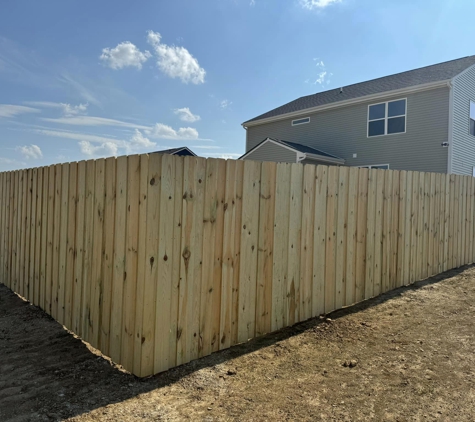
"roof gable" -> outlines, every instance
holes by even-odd
[[[164,154],[174,155],[183,156],[196,156],[196,154],[187,147],[183,146],[185,147],[173,148],[164,150],[156,151],[153,153]]]
[[[408,71],[343,87],[341,91],[339,88],[299,98],[286,104],[254,118],[243,124],[263,119],[270,118],[289,113],[296,112],[315,107],[323,106],[347,100],[351,100],[357,98],[415,86],[450,80],[471,66],[475,64],[475,55],[462,58],[409,71]]]
[[[276,144],[284,148],[290,149],[298,153],[301,153],[301,156],[304,157],[308,154],[314,159],[316,155],[323,160],[327,159],[329,161],[341,162],[341,165],[345,160],[336,156],[308,146],[297,143],[280,140],[273,138],[268,137],[258,144],[253,148],[237,159],[241,160],[251,154],[265,144],[269,142]]]
[[[297,143],[280,140],[278,140],[274,138],[267,138],[273,140],[281,144],[286,145],[294,149],[299,152],[306,153],[323,156],[324,157],[335,158],[340,159],[340,157],[335,156],[314,148]]]

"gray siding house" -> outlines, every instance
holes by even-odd
[[[472,175],[475,167],[475,55],[344,87],[300,98],[243,123],[246,133],[246,153],[240,158],[251,160],[358,166]]]

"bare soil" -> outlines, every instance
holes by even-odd
[[[126,373],[73,335],[37,308],[0,286],[0,421],[52,421],[68,419],[78,422],[100,421],[189,420],[218,421],[277,421],[298,420],[321,421],[475,421],[475,266],[451,271],[330,315],[309,321],[143,380]]]

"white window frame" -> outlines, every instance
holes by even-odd
[[[311,123],[310,122],[310,117],[302,117],[304,118],[300,118],[292,120],[292,121],[291,125],[294,126],[305,124]],[[301,122],[301,120],[305,120],[303,119],[308,119],[308,121]],[[297,122],[299,123],[294,123]]]
[[[366,165],[356,166],[359,168],[365,168],[372,169],[376,167],[387,166],[387,168],[385,169],[377,168],[383,170],[388,170],[390,169],[390,165],[388,164],[376,164],[374,165]]]
[[[370,104],[368,105],[367,116],[367,138],[375,138],[383,136],[388,136],[405,134],[407,131],[407,98],[401,98],[378,103]],[[370,107],[378,105],[382,105],[380,104],[385,104],[385,114],[384,118],[385,124],[384,134],[380,135],[369,136],[369,122],[383,120],[383,118],[369,120],[370,111]],[[405,128],[404,132],[400,132],[388,134],[388,120],[394,118],[398,117],[405,117]],[[388,117],[388,110],[389,109],[388,104],[394,102],[400,101],[405,99],[405,114],[401,115],[394,116]]]
[[[473,102],[474,108],[475,106],[475,101],[469,100],[469,114],[468,131],[470,136],[475,136],[471,132],[471,120],[474,120],[475,122],[475,119],[472,118],[471,108]]]

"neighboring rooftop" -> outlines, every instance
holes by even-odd
[[[374,94],[430,83],[438,82],[451,79],[462,72],[469,67],[475,64],[475,56],[468,56],[466,57],[408,71],[355,84],[344,86],[341,93],[339,88],[334,89],[327,91],[302,97],[245,122],[244,124],[255,121],[320,106]]]
[[[269,138],[281,144],[286,145],[298,151],[303,153],[307,153],[324,156],[327,157],[336,158],[340,159],[342,157],[338,157],[334,155],[329,154],[320,150],[297,143],[280,140],[273,138]]]
[[[187,147],[178,147],[180,148],[175,148],[157,151],[154,151],[154,153],[163,154],[175,155],[182,156],[197,156],[196,154]]]
[[[334,155],[329,154],[320,150],[297,143],[291,142],[286,141],[268,137],[253,148],[237,159],[241,159],[245,156],[249,155],[253,151],[259,147],[265,142],[269,141],[273,141],[284,146],[291,148],[299,152],[307,154],[319,155],[325,157],[338,159],[343,160],[342,158]]]

